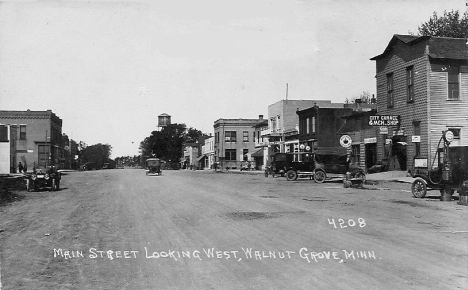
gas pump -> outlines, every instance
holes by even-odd
[[[441,171],[441,179],[443,187],[440,191],[441,191],[441,201],[452,201],[452,174],[451,161],[449,157],[450,144],[454,138],[453,131],[447,130],[442,132],[443,134],[444,145],[443,148],[439,148],[439,156],[439,168]]]

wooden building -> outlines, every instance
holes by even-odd
[[[387,46],[383,53],[372,58],[376,63],[377,106],[379,115],[399,116],[401,122],[396,126],[388,126],[388,135],[377,135],[377,157],[380,161],[385,158],[385,144],[392,144],[391,155],[399,155],[400,164],[399,168],[405,170],[414,168],[415,159],[426,161],[418,164],[422,166],[432,167],[438,165],[433,160],[440,139],[443,131],[450,130],[454,133],[455,139],[452,145],[468,145],[468,120],[467,116],[468,108],[468,47],[466,39],[424,36],[394,35]]]

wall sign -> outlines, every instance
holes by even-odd
[[[364,140],[364,144],[378,143],[377,142],[377,138],[375,137],[371,138],[365,138]]]
[[[398,115],[373,115],[369,116],[369,125],[372,126],[396,126],[400,125],[400,116]]]
[[[352,139],[351,138],[349,135],[344,135],[340,137],[340,145],[345,148],[346,148],[350,147],[352,143]]]
[[[420,136],[419,135],[415,135],[413,136],[412,137],[412,142],[415,143],[420,143]]]

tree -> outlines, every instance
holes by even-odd
[[[466,38],[468,35],[468,12],[466,12],[461,16],[459,11],[452,11],[450,12],[444,11],[443,16],[438,16],[436,12],[434,12],[432,17],[430,18],[428,22],[422,23],[418,28],[419,35],[426,36],[451,37],[456,38]]]
[[[351,103],[355,103],[356,99],[360,99],[361,101],[361,103],[371,103],[372,95],[367,91],[363,91],[362,93],[356,96],[356,95],[350,98],[346,98],[345,103],[347,104]]]
[[[109,162],[112,149],[111,145],[98,143],[98,144],[93,145],[85,147],[82,152],[82,162],[85,163],[90,162],[95,163],[98,168],[102,168],[102,167],[105,163],[109,163]]]
[[[187,129],[186,125],[174,123],[165,127],[160,131],[153,131],[150,136],[145,138],[140,144],[140,149],[142,156],[155,156],[164,160],[174,162],[178,162],[182,155],[182,147],[184,143],[195,143],[199,137],[205,135],[200,131],[191,127]]]

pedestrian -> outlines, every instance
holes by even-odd
[[[18,169],[19,173],[23,173],[24,168],[21,162],[19,162],[18,167]]]
[[[248,166],[247,164],[248,170],[249,172],[251,169],[251,163],[252,162],[248,161]]]

